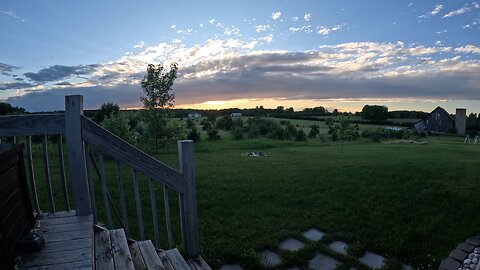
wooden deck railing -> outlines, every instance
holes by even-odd
[[[73,195],[74,208],[78,215],[93,214],[95,221],[100,222],[97,215],[100,209],[106,219],[101,221],[111,229],[113,225],[112,211],[128,234],[132,219],[126,205],[126,200],[131,193],[126,193],[124,187],[126,180],[122,172],[123,167],[129,167],[131,171],[136,213],[136,224],[139,229],[139,236],[142,241],[146,238],[142,198],[148,195],[150,203],[154,240],[156,247],[161,248],[156,189],[163,188],[163,202],[168,247],[174,247],[169,190],[178,193],[182,242],[187,257],[196,257],[200,254],[198,233],[195,182],[193,141],[178,141],[179,171],[173,169],[109,132],[83,115],[83,96],[67,96],[65,100],[65,114],[49,114],[6,116],[0,117],[0,139],[25,143],[27,147],[27,164],[33,204],[37,211],[41,211],[43,205],[48,205],[47,211],[54,212],[59,209],[70,210],[70,200],[69,193]],[[42,150],[43,168],[45,176],[46,202],[39,202],[38,190],[36,178],[32,146],[32,136],[42,136]],[[61,195],[54,194],[52,187],[51,166],[49,159],[49,139],[56,138],[60,185],[55,185],[61,192],[63,207],[55,207],[55,198]],[[112,182],[116,182],[120,214],[111,194],[112,189],[107,186]],[[142,195],[139,185],[143,179],[139,174],[147,177],[149,193]],[[106,163],[115,167],[116,179],[107,179]],[[103,204],[97,204],[95,196],[96,186],[101,189]],[[64,161],[64,143],[67,151],[67,165]],[[68,169],[69,179],[65,176]],[[96,175],[99,181],[93,181]],[[70,192],[68,188],[68,180],[70,184]],[[19,137],[26,137],[22,141]]]

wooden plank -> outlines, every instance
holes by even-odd
[[[2,127],[0,130],[0,137],[21,136],[43,135],[46,134],[50,135],[57,134],[65,134],[65,114],[61,113],[59,114],[38,114],[22,115],[0,116],[0,126]]]
[[[60,218],[71,217],[76,216],[76,212],[75,210],[71,210],[69,211],[60,211],[52,213],[48,212],[44,212],[40,213],[37,215],[37,219],[43,219],[41,220]]]
[[[54,242],[58,242],[62,241],[67,242],[71,240],[87,238],[90,238],[91,236],[92,229],[88,228],[90,229],[84,229],[72,231],[53,233],[55,234],[49,234],[49,238],[45,237],[45,242],[47,243]]]
[[[189,258],[200,256],[200,249],[198,233],[198,224],[197,213],[196,196],[195,175],[194,152],[194,143],[190,140],[185,140],[183,141],[178,141],[178,147],[180,170],[184,179],[184,193],[179,193],[180,203],[180,208],[182,231],[182,237],[186,255]]]
[[[120,203],[122,219],[122,224],[124,228],[125,232],[127,236],[130,236],[128,225],[127,210],[126,212],[125,196],[123,188],[123,183],[121,170],[121,166],[120,162],[116,159],[116,170],[117,178],[118,188]]]
[[[103,155],[100,151],[98,154],[99,164],[99,176],[101,183],[102,192],[105,210],[106,217],[107,221],[107,227],[111,229],[112,229],[112,220],[111,216],[110,205],[108,199],[108,190],[105,177],[104,160]]]
[[[178,249],[175,248],[175,249],[166,250],[165,252],[168,258],[174,269],[179,270],[190,270],[190,268],[181,255],[178,250]]]
[[[89,147],[87,143],[85,143],[84,146],[84,153],[85,151],[87,177],[88,185],[90,196],[89,195],[93,217],[94,223],[97,224],[98,220],[97,214],[96,203],[93,180],[92,163],[92,156],[90,152]]]
[[[65,131],[67,139],[67,145],[69,168],[70,176],[74,198],[74,207],[76,210],[77,215],[87,215],[92,213],[89,191],[86,173],[84,150],[83,145],[81,119],[83,112],[83,97],[79,95],[74,96],[65,96],[65,108],[66,112],[65,117]]]
[[[70,263],[75,262],[91,260],[91,247],[86,247],[86,248],[71,250],[64,251],[60,251],[52,253],[43,254],[43,252],[38,252],[26,254],[23,259],[24,263],[23,263],[22,267],[39,266],[46,266],[50,265]]]
[[[43,161],[45,176],[45,180],[47,192],[50,209],[51,212],[55,212],[55,204],[54,204],[52,188],[51,181],[49,165],[48,152],[48,139],[47,135],[43,135],[42,150]]]
[[[70,240],[68,245],[64,245],[66,244],[62,242],[51,242],[47,245],[41,250],[42,254],[55,253],[61,251],[74,250],[86,248],[92,248],[92,243],[91,239],[87,238],[84,238],[80,239]]]
[[[155,245],[160,248],[160,242],[159,233],[158,222],[157,213],[155,188],[155,184],[154,180],[150,178],[149,181],[150,198],[151,202],[152,217],[153,223],[154,236],[155,240]]]
[[[160,259],[151,241],[152,240],[148,240],[139,242],[138,241],[138,245],[147,269],[150,270],[163,270],[164,268]]]
[[[123,229],[119,229],[115,230],[110,230],[110,240],[112,247],[114,264],[116,270],[135,270],[131,254],[127,243],[127,239],[125,233]]]
[[[60,173],[60,177],[63,195],[64,201],[64,206],[66,210],[70,210],[70,208],[68,192],[66,181],[65,172],[64,160],[63,141],[63,135],[59,134],[57,139],[58,151],[59,165]]]
[[[115,269],[113,258],[113,252],[111,243],[110,238],[110,234],[108,230],[102,230],[95,233],[95,265],[97,270],[111,270]]]
[[[63,270],[67,269],[84,270],[92,270],[93,268],[92,264],[91,262],[83,261],[79,261],[75,262],[71,262],[67,263],[50,265],[46,266],[35,266],[23,268],[19,268],[21,269],[36,270]]]
[[[143,260],[143,258],[138,245],[138,242],[134,242],[129,245],[129,247],[130,251],[134,266],[136,270],[145,270],[147,269],[145,264]]]
[[[180,173],[140,150],[121,139],[95,123],[84,116],[81,118],[83,137],[85,141],[97,147],[102,152],[116,158],[116,159],[138,171],[139,171],[179,192],[183,191],[182,177]]]
[[[144,227],[142,210],[141,199],[139,190],[138,181],[137,171],[134,169],[132,169],[133,178],[134,184],[134,189],[135,201],[137,213],[137,218],[140,234],[140,238],[142,241],[145,240],[145,234]]]
[[[165,251],[162,250],[157,253],[160,258],[161,261],[165,269],[166,270],[174,270],[174,269],[167,256],[165,252]]]
[[[44,234],[50,234],[55,233],[72,231],[85,229],[90,227],[91,225],[92,227],[92,222],[91,220],[89,221],[84,221],[75,223],[65,224],[54,224],[47,226],[40,227],[40,231]]]
[[[164,193],[164,206],[165,210],[166,226],[168,242],[168,246],[169,248],[173,248],[175,244],[173,238],[172,227],[170,209],[170,201],[169,196],[168,187],[164,185],[163,189]]]
[[[34,171],[33,160],[32,151],[32,147],[31,136],[28,136],[26,141],[27,147],[27,154],[28,166],[29,174],[31,189],[32,189],[31,194],[33,203],[35,210],[39,211],[40,210],[39,205],[37,191],[35,176]]]
[[[197,270],[212,270],[211,268],[205,261],[201,256],[197,256],[199,257],[187,259],[187,262],[192,269]]]

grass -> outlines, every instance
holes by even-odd
[[[316,251],[328,252],[324,245],[335,240],[341,240],[383,255],[394,262],[408,263],[422,269],[434,269],[447,254],[467,237],[477,234],[480,217],[477,213],[480,200],[477,189],[480,178],[480,145],[465,145],[460,137],[428,137],[428,145],[396,144],[384,145],[367,141],[359,140],[345,146],[343,154],[337,144],[324,145],[318,139],[305,142],[279,141],[260,139],[233,141],[225,133],[221,140],[214,142],[203,141],[195,145],[197,197],[202,255],[213,268],[232,262],[240,263],[251,269],[258,269],[257,252],[267,248],[280,252],[276,246],[284,237],[293,236],[302,239],[301,233],[313,226],[329,234],[321,243],[307,242],[306,248],[298,255],[282,252],[282,256],[301,266],[306,266]],[[130,221],[134,221],[136,216],[131,172],[124,168],[123,172]],[[142,196],[144,217],[149,235],[153,239],[147,178],[140,180]],[[118,200],[113,162],[107,159],[106,166],[110,192],[118,206]],[[176,168],[177,160],[175,146],[168,146],[157,156],[162,161]],[[176,197],[172,192],[171,197],[175,234],[179,243],[178,208]],[[250,151],[264,151],[268,157],[256,158],[241,155]],[[352,257],[341,257],[347,264],[361,268]],[[97,184],[96,192],[97,204],[101,203],[101,190]],[[138,238],[138,228],[131,223],[132,236]],[[160,203],[157,214],[163,222],[164,213]],[[157,196],[162,200],[161,187],[157,185]],[[37,160],[36,172],[41,175],[42,169]],[[51,149],[51,161],[55,158],[56,149]],[[52,175],[56,175],[56,165],[52,164]],[[162,233],[162,245],[167,237]],[[53,194],[61,194],[57,188]],[[61,198],[55,197],[60,205]],[[100,211],[100,220],[104,218]]]

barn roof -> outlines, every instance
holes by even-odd
[[[420,122],[424,120],[434,113],[435,111],[439,110],[444,113],[453,121],[454,121],[454,118],[443,108],[439,106],[438,105],[435,109],[423,118],[420,120],[414,123],[415,124]]]

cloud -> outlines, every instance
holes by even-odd
[[[10,9],[8,10],[0,10],[0,15],[2,15],[17,19],[21,21],[21,22],[25,22],[26,20],[17,15],[16,12]]]
[[[241,36],[240,29],[234,26],[230,26],[232,27],[226,27],[224,31],[224,35],[229,36],[236,36],[240,37]]]
[[[478,47],[474,45],[466,45],[462,47],[455,48],[454,51],[464,53],[471,53],[480,54],[480,47]]]
[[[290,19],[295,22],[299,20],[299,17],[297,16],[293,16],[295,17],[291,17]]]
[[[19,69],[19,67],[18,67],[4,63],[1,63],[0,61],[0,73],[1,75],[10,76],[12,71]]]
[[[411,2],[407,5],[408,7],[413,6],[413,4],[415,3]]]
[[[338,24],[331,27],[323,26],[318,26],[317,29],[317,33],[324,36],[328,36],[331,32],[342,30],[345,24]]]
[[[271,26],[269,25],[257,25],[255,28],[256,32],[260,33],[261,32],[266,32],[266,31],[271,29]]]
[[[11,98],[6,101],[31,111],[58,109],[63,108],[64,95],[81,94],[85,96],[86,108],[97,108],[104,102],[114,102],[123,107],[131,107],[142,106],[138,98],[141,94],[140,81],[145,73],[146,63],[161,62],[168,65],[167,59],[179,62],[179,76],[174,86],[177,104],[190,104],[218,100],[250,98],[319,99],[402,98],[419,99],[462,99],[479,100],[480,70],[480,59],[463,57],[467,54],[479,53],[480,49],[475,45],[467,45],[455,48],[438,45],[430,47],[419,45],[408,45],[404,43],[354,42],[331,45],[323,45],[314,50],[294,52],[278,50],[255,50],[257,43],[273,41],[273,35],[269,35],[258,40],[244,41],[236,39],[219,40],[213,39],[201,44],[188,47],[184,44],[162,43],[145,48],[141,52],[122,57],[116,61],[102,64],[89,74],[87,81],[82,83],[73,83],[65,79],[59,86],[42,90],[26,91],[24,96]],[[7,89],[26,87],[31,87],[35,85],[9,85]]]
[[[450,12],[444,15],[442,18],[447,18],[452,17],[454,16],[463,14],[468,12],[471,11],[471,8],[467,7],[464,7],[460,8],[456,10]]]
[[[480,8],[480,4],[479,4],[476,2],[472,2],[470,6],[468,3],[463,7],[452,11],[444,15],[442,18],[447,18],[463,14],[470,12],[475,9],[479,9]]]
[[[176,29],[176,25],[174,24],[169,27],[172,29]]]
[[[444,6],[440,4],[437,4],[432,11],[428,12],[425,14],[418,16],[418,18],[422,19],[431,18],[431,17],[436,15],[437,14],[442,10]]]
[[[270,34],[266,36],[262,38],[262,39],[268,43],[271,43],[273,40],[273,36],[274,35]]]
[[[144,45],[144,41],[140,41],[140,42],[134,45],[133,47],[136,48],[143,48],[145,44]]]
[[[42,69],[37,72],[30,72],[24,73],[24,76],[35,82],[39,83],[43,83],[56,81],[68,78],[74,75],[85,75],[93,73],[100,65],[95,64],[90,65],[66,66],[60,65],[56,65],[46,68]]]
[[[35,84],[20,82],[7,82],[5,83],[0,83],[0,90],[14,90],[19,89],[32,88],[36,86]]]
[[[308,13],[304,15],[304,20],[308,22],[310,19],[311,15],[312,14]]]
[[[271,16],[272,19],[275,20],[279,19],[281,17],[282,13],[280,12],[273,12]]]
[[[213,23],[217,20],[213,19],[210,19],[208,22],[211,24],[215,24]]]

